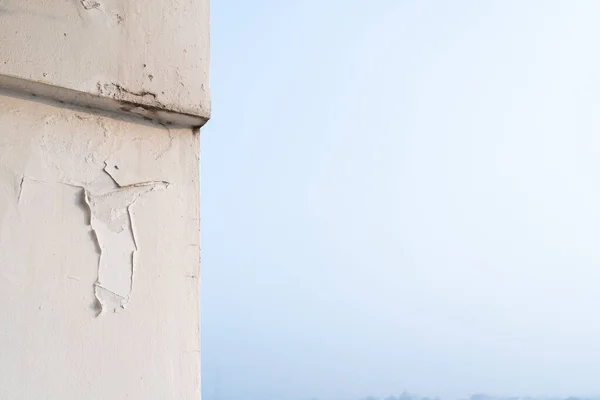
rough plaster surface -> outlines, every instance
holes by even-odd
[[[16,88],[63,101],[115,111],[134,113],[148,118],[190,126],[202,126],[210,116],[210,96],[208,84],[209,64],[209,0],[0,0],[0,86]]]
[[[144,399],[198,399],[200,395],[199,303],[199,135],[195,129],[170,129],[158,124],[107,114],[95,113],[10,92],[0,92],[0,399]],[[91,0],[87,11],[101,11]]]

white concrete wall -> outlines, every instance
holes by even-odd
[[[16,93],[0,91],[0,399],[199,399],[199,132],[190,128],[166,128],[160,125],[99,112],[94,113]]]
[[[208,0],[0,0],[0,399],[14,400],[47,399],[65,400],[98,399],[200,399],[199,302],[199,128],[211,117],[208,84]]]

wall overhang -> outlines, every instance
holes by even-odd
[[[54,99],[59,101],[117,112],[133,114],[161,122],[189,126],[202,126],[210,117],[209,64],[209,0],[45,0],[0,0],[0,86]]]

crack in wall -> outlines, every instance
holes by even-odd
[[[169,142],[168,147],[161,151],[155,158],[155,160],[159,160],[165,154],[170,151],[173,147],[173,142],[174,138],[170,128],[165,124],[164,123],[160,123],[160,125],[164,127],[167,131],[169,136]]]
[[[19,185],[19,187],[17,199],[17,203],[20,203],[22,195],[24,182],[25,180],[25,176],[23,175],[22,174],[21,179]]]

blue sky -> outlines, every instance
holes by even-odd
[[[212,2],[212,119],[202,131],[202,277],[203,393],[206,400],[356,399],[371,394],[382,396],[406,390],[450,399],[476,392],[522,395],[600,394],[600,289],[600,60],[598,50],[600,3],[593,1],[465,1],[337,0],[261,1],[224,0]]]

